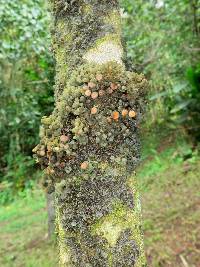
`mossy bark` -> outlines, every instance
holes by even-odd
[[[143,76],[126,71],[123,61],[123,48],[121,42],[121,36],[120,15],[118,1],[114,0],[77,0],[71,1],[57,0],[51,1],[54,18],[53,39],[53,49],[56,60],[55,108],[51,116],[42,119],[41,142],[35,149],[38,159],[45,169],[46,177],[45,183],[49,191],[55,190],[56,198],[57,227],[59,247],[60,266],[108,267],[141,267],[146,266],[141,228],[141,216],[139,196],[135,179],[133,172],[139,159],[138,124],[140,120],[143,105],[142,101],[146,86],[146,81]]]

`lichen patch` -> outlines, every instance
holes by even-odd
[[[116,61],[117,63],[122,64],[122,58],[123,54],[122,49],[119,45],[114,42],[112,43],[110,40],[109,42],[105,41],[96,47],[91,49],[83,56],[83,59],[87,61],[88,62],[90,62],[98,64],[104,64],[110,61]]]

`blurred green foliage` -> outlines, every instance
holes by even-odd
[[[50,113],[53,107],[53,92],[52,88],[54,71],[52,58],[48,50],[50,40],[48,27],[49,17],[43,0],[2,0],[0,7],[0,96],[1,100],[0,113],[0,134],[1,138],[0,147],[0,181],[8,181],[9,186],[6,187],[9,194],[6,195],[6,199],[11,198],[13,190],[23,189],[27,185],[34,167],[34,162],[32,158],[32,148],[38,143],[38,135],[41,116]]]
[[[146,117],[146,129],[148,130],[162,127],[165,128],[169,127],[173,130],[178,127],[184,127],[193,137],[195,141],[200,139],[196,132],[200,130],[199,122],[200,112],[199,108],[200,104],[199,96],[200,92],[199,83],[200,83],[198,71],[200,60],[200,0],[179,0],[175,1],[167,0],[135,0],[133,5],[133,0],[121,0],[124,31],[124,37],[127,44],[128,63],[133,65],[136,70],[144,72],[149,79],[151,85],[149,97],[150,98],[149,107]]]
[[[1,100],[0,111],[0,184],[1,200],[6,201],[12,198],[14,192],[30,186],[33,172],[36,169],[32,157],[32,149],[38,142],[39,125],[41,117],[50,113],[53,107],[53,88],[54,62],[48,49],[50,44],[49,23],[51,19],[46,6],[46,0],[1,0],[0,11],[0,96]],[[199,0],[179,0],[175,1],[167,0],[121,0],[123,29],[123,34],[127,49],[127,64],[134,70],[145,73],[150,82],[149,99],[149,105],[143,130],[149,132],[158,128],[159,133],[168,129],[174,131],[177,127],[185,129],[192,137],[195,142],[199,140],[200,110],[200,88],[199,83],[200,63],[200,5]]]
[[[195,147],[199,141],[200,143],[200,64],[193,67],[189,67],[186,72],[186,81],[178,84],[174,86],[171,92],[167,94],[164,100],[168,106],[170,110],[170,115],[172,123],[172,127],[178,125],[182,125],[190,136]],[[170,103],[168,102],[170,98]]]

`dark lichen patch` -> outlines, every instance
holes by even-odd
[[[118,240],[113,252],[113,267],[134,267],[136,263],[140,253],[138,247],[132,237],[132,233],[130,229],[126,229],[126,230],[122,232]]]
[[[119,168],[124,168],[129,173],[133,170],[139,159],[138,125],[141,118],[142,107],[141,98],[144,94],[146,86],[146,81],[143,76],[135,73],[126,72],[123,68],[116,63],[111,62],[101,66],[93,65],[84,65],[72,74],[70,79],[60,98],[52,115],[42,119],[41,142],[35,149],[38,160],[46,170],[48,177],[52,184],[64,177],[69,180],[84,177],[98,170],[99,164],[105,163],[105,166],[110,164]],[[80,167],[87,163],[84,168]]]
[[[112,212],[112,205],[113,201],[120,201],[129,208],[132,209],[134,208],[133,195],[127,187],[126,188],[125,182],[126,178],[118,176],[119,177],[114,177],[109,174],[103,173],[99,171],[97,177],[95,177],[77,184],[73,182],[69,182],[65,184],[61,183],[57,189],[57,205],[59,209],[60,219],[62,225],[67,231],[74,232],[83,232],[89,229],[90,227],[104,216]]]
[[[70,237],[65,240],[67,247],[68,245],[71,249],[71,255],[72,253],[71,262],[72,266],[79,267],[89,266],[94,267],[99,266],[105,267],[109,267],[109,261],[108,248],[107,241],[97,236],[92,236],[88,233],[90,232],[85,232],[79,237],[73,238],[75,237]]]

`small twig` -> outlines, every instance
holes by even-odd
[[[179,255],[179,256],[184,266],[185,267],[189,267],[189,265],[186,260],[182,254]]]

